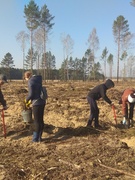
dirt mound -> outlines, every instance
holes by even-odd
[[[120,123],[122,118],[121,109],[121,105],[118,104],[123,87],[130,87],[135,84],[131,82],[126,82],[118,84],[112,89],[108,91],[109,98],[114,102],[118,125],[116,127],[112,108],[105,102],[102,99],[97,102],[100,110],[100,115],[99,120],[102,127],[101,129],[90,128],[86,127],[87,121],[89,117],[89,106],[86,99],[87,94],[89,90],[100,82],[91,82],[57,83],[47,82],[46,85],[49,97],[47,103],[45,111],[44,120],[45,124],[43,136],[43,141],[40,143],[31,143],[33,128],[33,123],[26,123],[23,121],[21,113],[23,108],[22,103],[27,94],[27,84],[23,84],[22,82],[12,82],[9,84],[4,85],[3,90],[9,109],[5,113],[7,136],[6,140],[3,136],[3,131],[2,122],[0,126],[1,131],[0,136],[0,163],[0,180],[7,180],[12,179],[21,180],[25,179],[30,180],[57,180],[61,179],[66,180],[70,179],[74,180],[91,179],[100,180],[111,179],[116,180],[121,179],[126,180],[135,179],[135,144],[134,142],[135,132],[134,128],[124,129]]]

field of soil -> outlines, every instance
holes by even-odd
[[[135,128],[133,127],[126,130],[120,123],[122,119],[121,107],[118,103],[121,96],[121,92],[126,88],[135,86],[135,82],[115,82],[115,87],[107,92],[108,97],[114,102],[117,121],[117,126],[114,117],[114,113],[111,106],[101,99],[97,102],[100,110],[99,122],[103,129],[88,128],[86,126],[89,116],[89,105],[86,99],[87,93],[96,85],[103,82],[46,82],[46,86],[48,93],[48,99],[44,114],[44,120],[45,126],[43,136],[43,142],[39,143],[32,143],[32,131],[33,123],[25,123],[22,117],[22,103],[27,94],[27,82],[17,81],[13,81],[1,87],[9,108],[4,112],[6,125],[6,139],[3,135],[2,119],[0,125],[0,180],[131,180],[135,179]]]

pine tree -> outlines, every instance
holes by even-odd
[[[8,52],[4,57],[0,64],[1,64],[1,66],[5,68],[7,70],[6,75],[7,73],[7,77],[8,75],[10,79],[10,72],[12,67],[13,69],[14,65],[15,67],[12,55]]]
[[[116,20],[114,21],[113,26],[113,32],[114,38],[118,48],[117,61],[117,83],[119,79],[119,66],[120,52],[120,48],[123,41],[123,38],[124,40],[126,36],[129,36],[129,27],[127,19],[126,21],[125,18],[122,16],[118,16]]]
[[[46,79],[45,74],[46,76],[45,68],[46,64],[46,60],[45,57],[46,59],[45,53],[46,55],[46,41],[47,35],[52,28],[54,24],[55,23],[52,23],[53,18],[54,20],[54,16],[51,15],[46,5],[45,5],[41,8],[40,13],[40,27],[42,31],[41,30],[42,34],[41,34],[43,41],[43,53],[44,57],[43,55],[44,61],[44,67],[43,65],[44,69],[44,76],[43,74],[44,79]]]
[[[30,31],[30,58],[31,60],[30,65],[31,67],[30,68],[32,72],[33,63],[32,60],[33,62],[33,56],[32,52],[33,44],[33,34],[34,30],[36,30],[38,28],[39,24],[40,14],[39,7],[35,4],[34,0],[30,0],[29,4],[26,7],[26,4],[24,10],[26,21],[26,25],[27,27]]]
[[[28,53],[26,57],[25,58],[25,64],[24,62],[25,69],[30,70],[32,68],[33,70],[33,67],[37,59],[37,52],[34,52],[33,47],[32,50],[30,49],[29,48]],[[32,51],[33,56],[32,57],[32,61],[31,60],[31,53]],[[31,65],[31,61],[32,63]]]

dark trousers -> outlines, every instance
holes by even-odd
[[[34,122],[34,128],[33,137],[33,141],[36,142],[41,141],[41,139],[44,127],[44,119],[43,121],[44,111],[45,105],[36,105],[38,106],[33,106],[33,110]]]
[[[129,103],[129,110],[128,108],[128,104],[126,104],[126,119],[133,119],[134,105],[134,103]]]
[[[94,121],[94,125],[96,128],[99,124],[98,118],[99,116],[99,108],[98,108],[96,100],[95,100],[92,98],[88,96],[87,97],[88,102],[90,105],[90,116],[88,122],[88,124],[86,125],[91,126],[92,125],[92,121]]]

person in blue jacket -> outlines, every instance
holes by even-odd
[[[42,97],[40,97],[42,86],[42,76],[40,75],[31,75],[33,74],[29,71],[26,71],[24,75],[25,80],[29,81],[28,82],[28,96],[26,98],[26,105],[31,99],[32,105],[32,111],[34,118],[34,128],[33,137],[32,141],[35,142],[40,142],[42,139],[42,135],[44,127],[44,120],[43,120],[45,105],[46,105],[46,101],[40,98]]]
[[[87,125],[88,127],[92,127],[92,123],[94,120],[94,127],[96,128],[100,128],[101,126],[99,124],[99,119],[98,121],[99,115],[99,108],[98,108],[96,100],[100,100],[98,99],[103,98],[108,104],[113,105],[112,101],[107,97],[106,92],[109,89],[113,87],[114,87],[114,82],[110,79],[108,79],[105,81],[106,82],[95,87],[89,92],[87,96],[87,100],[90,105],[90,115]]]

